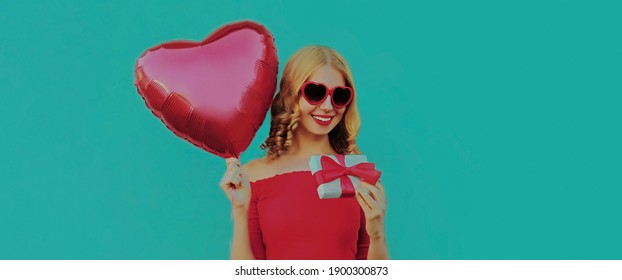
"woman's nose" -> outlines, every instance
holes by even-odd
[[[326,97],[326,98],[320,106],[320,109],[329,111],[333,109],[331,97],[330,95]]]

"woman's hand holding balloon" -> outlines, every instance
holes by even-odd
[[[251,192],[250,185],[248,177],[241,167],[240,161],[236,158],[227,158],[226,161],[227,165],[227,169],[220,182],[220,186],[232,203],[234,210],[247,210],[250,202]]]
[[[220,186],[232,203],[232,215],[234,223],[233,234],[233,238],[231,250],[231,259],[245,259],[250,260],[255,258],[251,248],[248,227],[248,210],[250,202],[251,190],[249,180],[247,175],[241,167],[240,161],[236,158],[226,158],[227,168],[221,181]]]

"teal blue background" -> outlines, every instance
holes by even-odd
[[[295,50],[309,44],[326,44],[340,51],[351,64],[360,99],[362,126],[358,143],[365,154],[381,168],[388,198],[387,229],[390,254],[393,259],[622,259],[622,161],[622,112],[622,41],[620,34],[622,5],[612,1],[439,1],[432,3],[395,2],[391,4],[339,3],[332,1],[258,3],[254,1],[218,2],[196,1],[112,1],[7,1],[0,11],[0,90],[2,98],[0,126],[0,259],[227,259],[232,230],[228,202],[217,186],[224,169],[224,161],[176,137],[147,108],[133,85],[133,65],[140,54],[151,46],[175,39],[200,40],[223,24],[248,18],[262,23],[274,34],[282,67]],[[258,146],[267,136],[267,122],[242,157],[243,162],[263,155]]]

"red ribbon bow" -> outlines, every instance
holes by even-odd
[[[375,164],[367,162],[359,163],[349,167],[345,164],[345,155],[335,155],[337,161],[327,156],[321,156],[320,161],[321,169],[314,174],[315,179],[320,185],[326,183],[333,181],[340,177],[340,182],[342,193],[340,197],[354,197],[355,191],[353,183],[348,176],[350,175],[358,177],[362,180],[373,185],[375,185],[381,175],[381,172],[375,169]]]

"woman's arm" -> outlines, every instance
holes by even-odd
[[[227,170],[221,181],[220,185],[223,190],[232,203],[231,209],[233,218],[233,235],[231,247],[231,259],[255,259],[251,248],[248,225],[248,216],[251,193],[249,180],[247,175],[241,167],[238,159],[232,158],[226,159],[227,165]]]
[[[388,250],[385,237],[383,236],[384,237],[380,237],[373,239],[370,236],[370,242],[367,259],[370,260],[387,260],[389,259]]]
[[[356,189],[356,197],[360,205],[364,212],[366,218],[365,223],[366,230],[369,236],[369,247],[367,256],[367,260],[378,259],[376,260],[389,259],[388,250],[386,242],[385,228],[386,198],[384,188],[381,183],[378,182],[375,186],[365,182],[361,181],[359,185]]]
[[[251,260],[255,259],[254,255],[251,248],[249,232],[248,227],[248,209],[240,209],[233,208],[233,237],[231,251],[231,259],[238,260]]]

